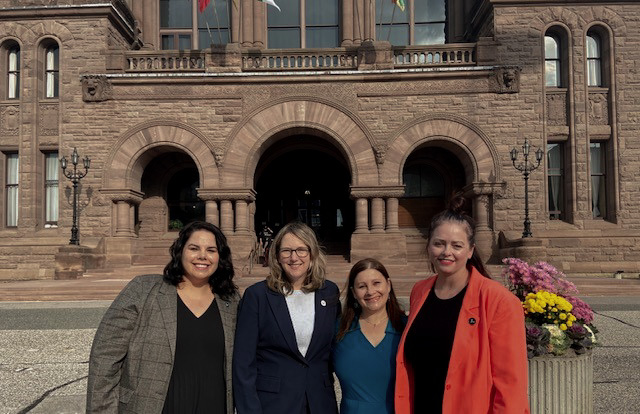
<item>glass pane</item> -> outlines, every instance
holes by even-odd
[[[211,0],[210,3],[202,13],[198,12],[197,14],[198,28],[206,30],[207,22],[212,33],[214,29],[217,30],[218,26],[222,29],[230,27],[229,0],[215,0],[215,10],[214,7],[214,0]],[[238,6],[239,8],[239,1]]]
[[[557,87],[561,87],[560,78],[561,80],[560,74],[559,61],[545,61],[545,82],[546,86]]]
[[[408,23],[409,9],[408,7],[405,7],[405,11],[403,11],[398,7],[390,0],[376,0],[376,24],[385,23],[391,23],[393,20],[393,24],[400,23]],[[405,4],[407,4],[407,0],[405,0]],[[355,7],[354,12],[355,14]]]
[[[433,23],[431,24],[415,24],[414,43],[418,45],[439,44],[445,44],[445,23]]]
[[[162,40],[162,50],[171,50],[175,49],[174,42],[174,36],[172,35],[162,35],[161,42]]]
[[[604,152],[601,143],[596,142],[592,142],[590,145],[590,153],[591,171],[591,175],[604,174],[604,156],[603,158]]]
[[[545,36],[545,59],[559,59],[559,44],[556,38],[552,36]]]
[[[606,216],[606,199],[605,176],[591,176],[592,186],[592,215],[594,218]]]
[[[209,30],[211,31],[199,29],[199,49],[204,49],[209,48],[211,44],[225,44],[229,43],[229,33],[228,29],[221,29],[219,32],[216,27]]]
[[[549,172],[559,170],[562,168],[561,148],[560,144],[557,143],[547,144],[547,168]]]
[[[180,35],[178,36],[179,48],[181,50],[187,50],[191,49],[191,35]]]
[[[414,19],[416,23],[425,22],[434,22],[439,21],[441,22],[446,20],[445,11],[445,0],[414,0]]]
[[[421,171],[421,196],[426,197],[439,197],[444,196],[444,182],[440,174],[434,169],[430,167],[424,167]]]
[[[6,185],[18,185],[18,177],[19,163],[18,154],[8,154],[6,160],[7,176],[7,180]]]
[[[306,47],[311,48],[331,48],[339,46],[339,32],[338,27],[306,27]]]
[[[18,186],[7,188],[7,208],[6,212],[7,218],[6,225],[12,227],[17,226],[18,214]]]
[[[8,98],[11,99],[15,99],[19,97],[19,78],[18,73],[9,73],[8,84]]]
[[[339,23],[339,13],[338,0],[307,0],[305,4],[305,21],[306,25],[333,25],[337,26]]]
[[[393,26],[385,25],[376,27],[377,35],[377,40],[388,40],[392,45],[397,46],[403,46],[409,44],[409,24],[397,25],[394,24]]]
[[[52,152],[45,155],[45,180],[49,181],[53,180],[57,181],[58,179],[59,164],[58,159],[58,152]]]
[[[599,36],[595,35],[596,34],[592,34],[587,36],[586,41],[587,39],[587,58],[600,58],[600,43]]]
[[[268,48],[300,48],[300,28],[270,28],[268,32]]]
[[[45,222],[58,222],[58,185],[56,181],[55,183],[47,184],[45,191],[45,196],[46,200],[45,205]]]
[[[20,54],[19,49],[15,48],[10,51],[9,56],[9,71],[17,71],[19,67],[19,58]]]
[[[160,0],[160,28],[188,28],[192,27],[192,12],[193,14],[192,0]],[[212,7],[210,4],[208,7]]]
[[[56,70],[58,69],[59,59],[59,48],[56,46],[52,47],[49,47],[46,52],[46,70]]]
[[[419,197],[421,192],[420,191],[420,179],[419,168],[406,168],[403,174],[403,179],[405,186],[405,197]]]
[[[550,218],[555,219],[561,219],[562,207],[561,203],[564,197],[563,190],[562,181],[562,177],[558,176],[548,176],[548,207]]]
[[[599,59],[588,59],[588,86],[602,86],[601,69],[601,63]]]
[[[267,17],[268,27],[281,26],[300,26],[300,9],[299,0],[277,0],[276,2],[281,9],[279,12],[275,7],[267,5]]]

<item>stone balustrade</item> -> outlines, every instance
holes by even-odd
[[[125,72],[176,72],[195,71],[199,72],[205,70],[205,59],[206,51],[164,51],[150,52],[146,51],[142,52],[136,51],[127,52],[125,57],[126,61]]]
[[[242,71],[267,70],[307,70],[312,69],[316,70],[329,69],[357,69],[358,63],[357,48],[333,48],[331,49],[265,49],[258,52],[250,51],[246,51],[242,53]]]
[[[394,68],[411,66],[413,67],[432,66],[463,66],[476,65],[476,45],[473,43],[462,43],[460,44],[428,45],[429,46],[411,46],[393,47],[393,58]]]

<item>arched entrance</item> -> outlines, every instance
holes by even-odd
[[[445,208],[448,200],[453,192],[462,190],[465,185],[465,173],[464,168],[459,159],[451,152],[446,149],[436,146],[434,142],[419,148],[410,155],[405,164],[403,171],[403,180],[405,187],[405,195],[399,201],[398,221],[400,227],[414,227],[420,229],[427,229],[432,217]]]
[[[351,177],[348,166],[341,153],[327,141],[308,135],[295,135],[280,140],[267,149],[257,165],[255,177],[256,201],[255,226],[258,231],[266,223],[276,232],[286,223],[297,220],[304,222],[314,229],[321,243],[329,254],[348,254],[350,237],[355,227],[354,205],[349,196]]]
[[[204,202],[197,197],[197,189],[200,185],[199,173],[195,163],[187,154],[171,147],[161,147],[154,149],[157,154],[145,167],[141,179],[141,190],[144,195],[144,199],[140,206],[140,224],[143,231],[151,224],[155,225],[157,229],[162,231],[177,230],[188,223],[195,220],[204,220],[205,216]],[[155,217],[163,223],[145,223],[144,218]],[[152,210],[162,209],[164,204],[165,214],[160,215]]]

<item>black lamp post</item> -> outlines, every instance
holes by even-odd
[[[77,190],[78,184],[82,178],[86,176],[90,167],[90,160],[88,156],[85,156],[82,160],[85,171],[83,172],[77,170],[79,160],[79,156],[76,148],[75,147],[71,156],[71,163],[73,166],[73,170],[67,171],[68,161],[65,155],[60,160],[63,173],[73,184],[73,223],[71,231],[70,245],[79,245],[78,230],[78,219],[77,215],[78,205],[78,195]]]
[[[528,161],[530,150],[530,144],[526,138],[523,147],[522,145],[522,150],[524,158],[524,162],[516,165],[516,161],[518,157],[518,150],[514,147],[510,152],[511,159],[514,166],[517,170],[523,173],[525,184],[525,212],[524,229],[522,237],[524,238],[533,236],[530,228],[529,209],[529,202],[528,181],[530,173],[539,167],[544,155],[543,149],[538,148],[535,153],[536,162],[535,165]]]

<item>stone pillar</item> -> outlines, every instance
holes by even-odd
[[[264,29],[266,26],[266,9],[266,5],[258,1],[254,1],[253,4],[253,47],[258,48],[265,48],[265,38],[264,40],[265,33]]]
[[[386,233],[394,233],[399,232],[398,213],[399,200],[395,197],[391,197],[386,200]]]
[[[364,11],[364,41],[371,41],[376,40],[373,38],[375,31],[375,4],[374,0],[365,0]]]
[[[241,0],[241,21],[242,39],[241,39],[243,47],[253,47],[253,9],[255,0]]]
[[[354,3],[351,1],[342,1],[342,22],[341,26],[342,30],[342,42],[341,46],[351,46],[353,42],[354,35],[353,34],[355,29],[353,25],[354,13],[353,9]]]
[[[234,221],[232,203],[230,200],[221,200],[220,204],[220,211],[221,209],[220,218],[220,227],[223,232],[227,236],[233,234],[234,230]]]
[[[368,200],[365,198],[358,198],[356,201],[356,222],[355,233],[369,233],[368,220]]]
[[[235,211],[236,215],[235,216],[236,223],[235,230],[236,234],[239,233],[248,233],[248,205],[246,200],[236,200],[235,203],[236,210]]]
[[[473,199],[474,219],[476,223],[476,227],[475,231],[476,235],[476,242],[477,250],[482,260],[486,262],[492,256],[494,242],[493,237],[493,233],[489,225],[489,217],[488,213],[489,203],[489,195],[483,194],[477,196]]]
[[[220,224],[219,213],[218,209],[218,205],[216,200],[205,200],[205,220],[210,223],[219,226]]]
[[[231,43],[239,43],[240,33],[240,6],[235,6],[239,3],[236,0],[231,6]]]
[[[133,230],[130,224],[130,207],[127,201],[121,200],[116,201],[117,208],[116,227],[116,237],[131,237],[133,234]]]
[[[357,45],[361,43],[363,38],[364,22],[364,0],[354,0],[353,26],[353,44]]]
[[[379,197],[373,197],[371,205],[371,233],[384,233],[384,200]]]

